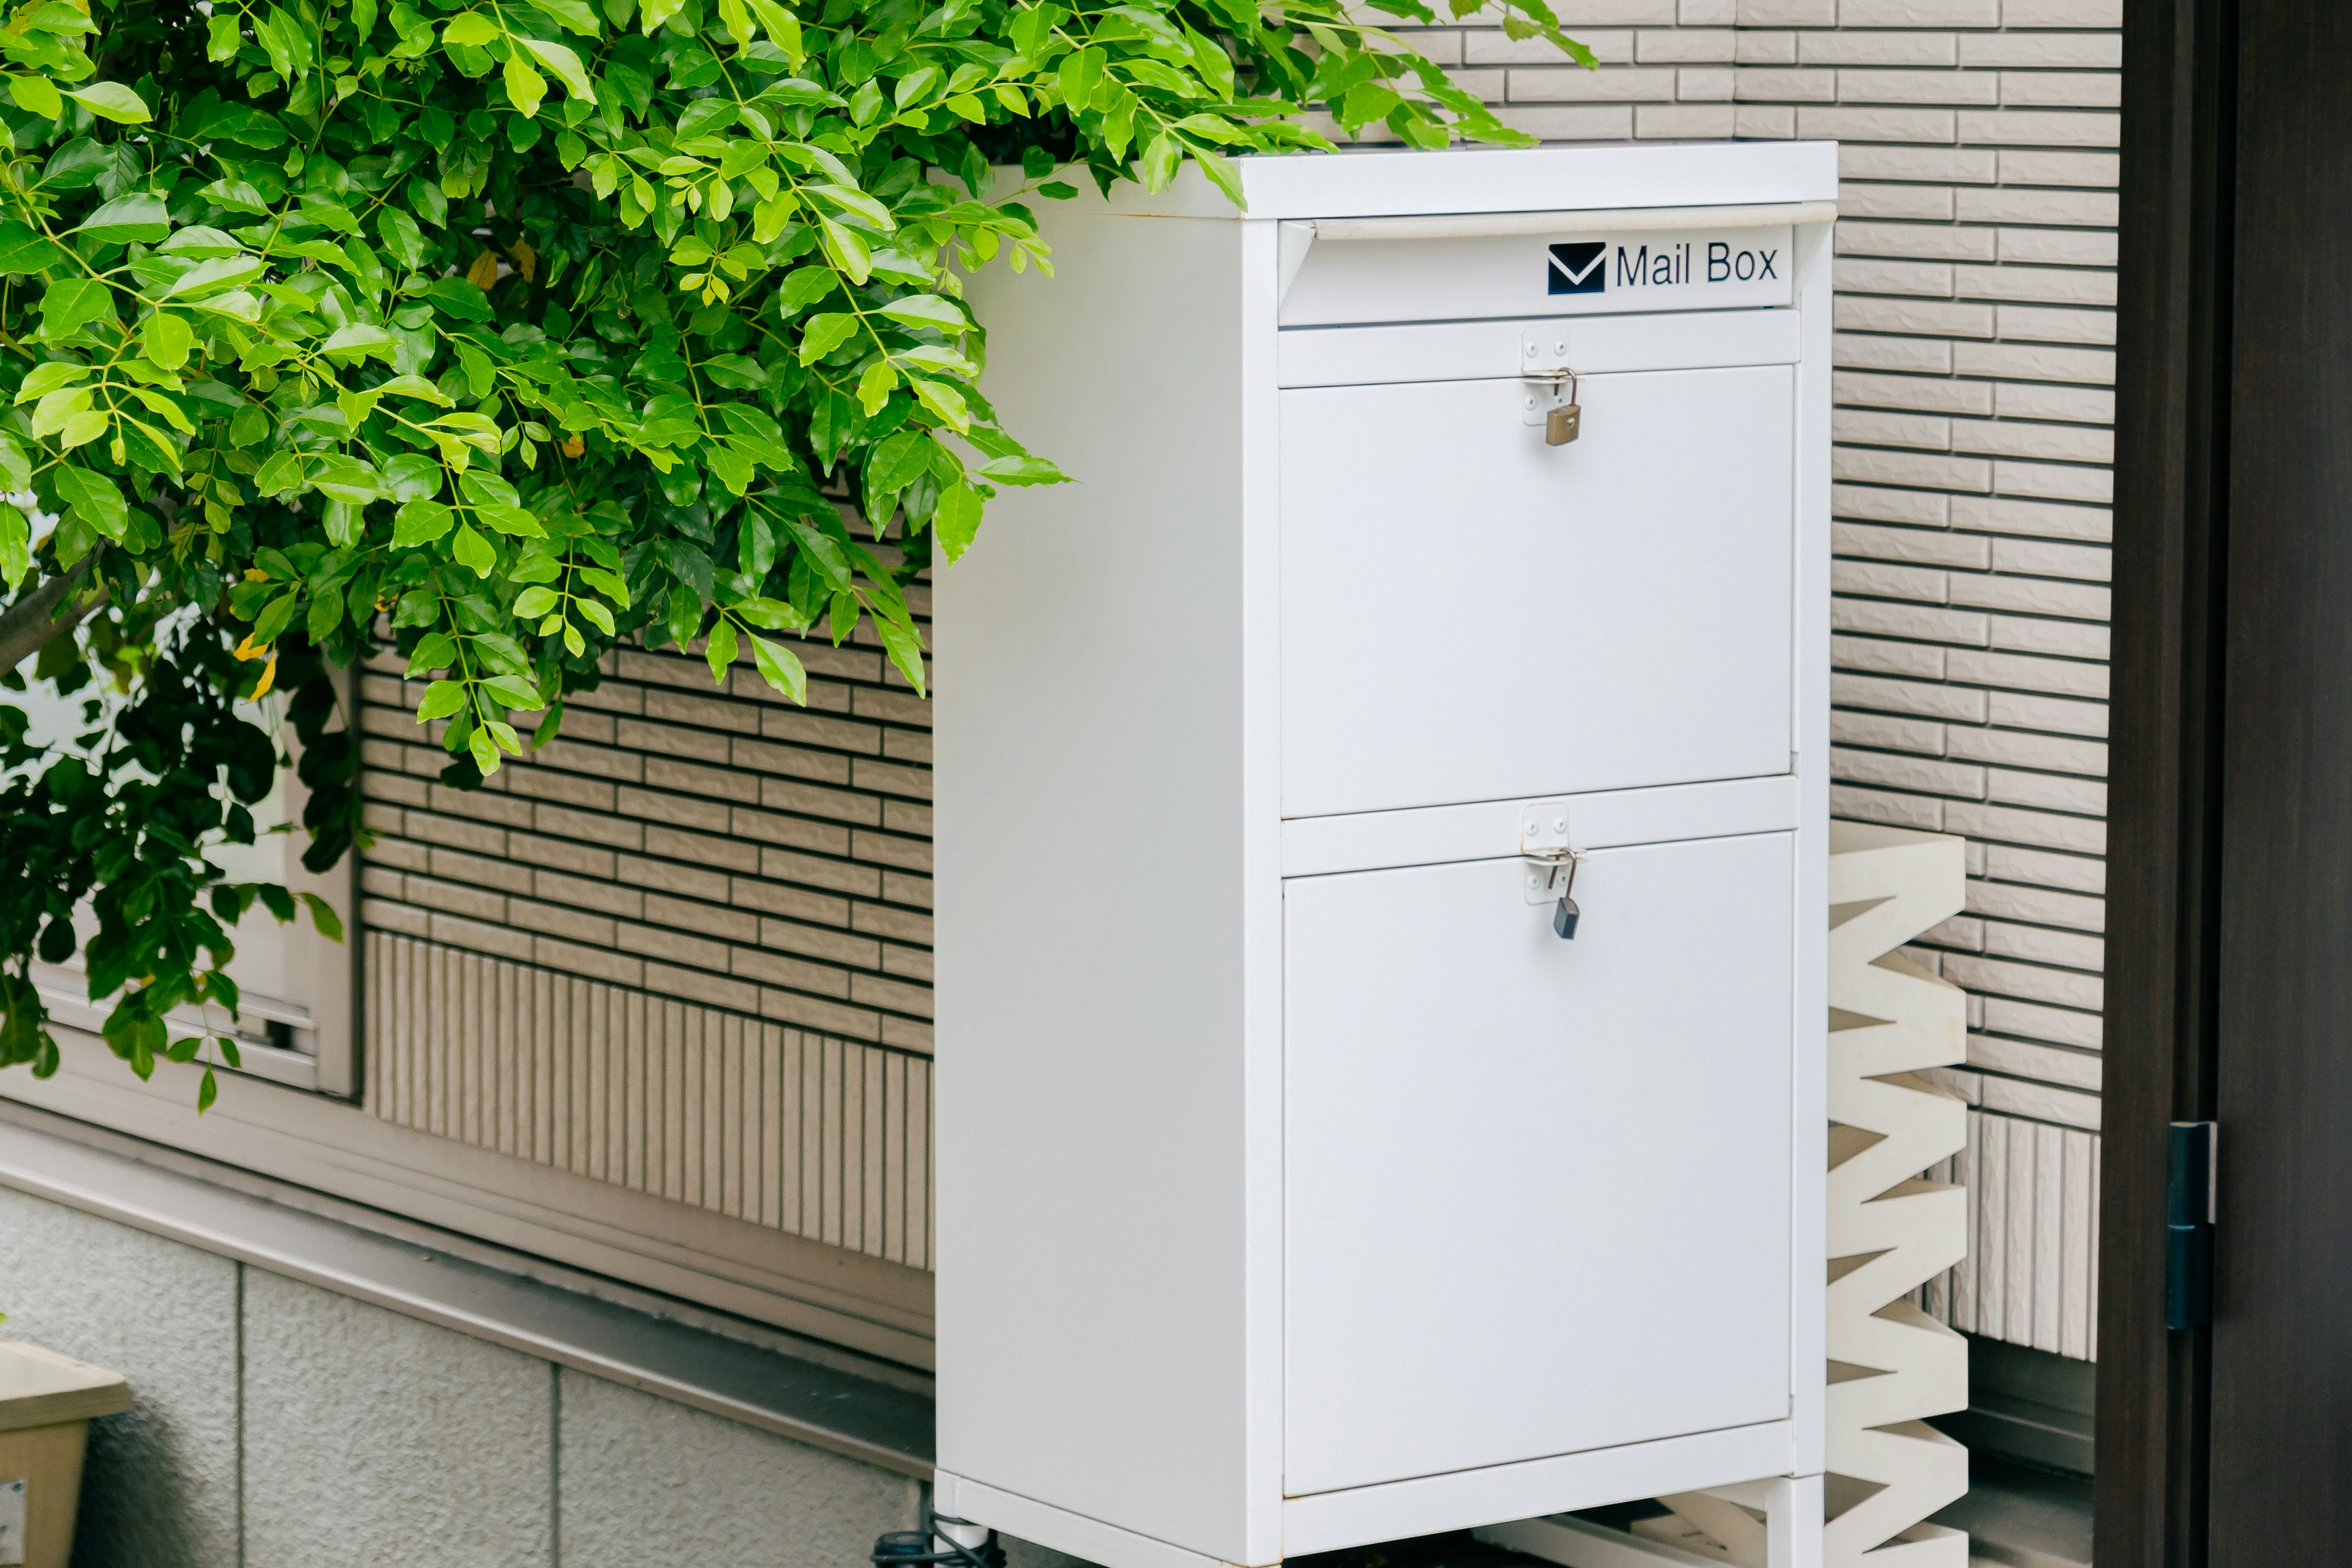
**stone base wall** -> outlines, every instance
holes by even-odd
[[[0,1331],[124,1373],[138,1396],[132,1412],[93,1424],[75,1568],[860,1568],[877,1533],[915,1524],[923,1489],[906,1478],[19,1192],[0,1188]],[[1071,1561],[1032,1549],[1015,1552],[1024,1568],[1055,1568]]]

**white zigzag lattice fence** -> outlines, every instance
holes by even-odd
[[[1962,1188],[1919,1176],[1965,1146],[1966,1106],[1916,1074],[1964,1059],[1966,1037],[1964,993],[1899,955],[1897,949],[1963,908],[1964,840],[1868,825],[1833,824],[1832,832],[1830,976],[1829,1356],[1825,1568],[1968,1568],[1968,1537],[1924,1521],[1968,1490],[1968,1452],[1923,1420],[1967,1405],[1966,1342],[1906,1300],[1921,1285],[1958,1263],[1966,1253],[1969,1215]],[[1701,1557],[1761,1568],[1766,1560],[1765,1523],[1743,1499],[1703,1492],[1664,1499],[1675,1515],[1634,1526],[1645,1535]]]

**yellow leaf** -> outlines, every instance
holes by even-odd
[[[257,701],[269,691],[273,684],[277,659],[273,651],[250,700]]]
[[[498,279],[498,258],[492,251],[486,248],[478,255],[466,274],[467,280],[487,292]]]
[[[245,580],[251,582],[266,582],[269,580],[267,574],[256,568],[247,568],[244,574]]]
[[[566,458],[576,458],[583,455],[584,449],[584,441],[581,436],[575,434],[568,437],[562,444],[561,450]]]
[[[519,238],[509,251],[516,269],[527,283],[534,279],[537,254],[525,239]]]
[[[249,632],[235,651],[234,657],[244,662],[258,657],[268,657],[274,662],[275,656],[271,650],[272,645],[267,644],[257,647],[252,643],[252,637]],[[248,572],[248,577],[266,581],[260,574]]]

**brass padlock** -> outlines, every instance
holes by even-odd
[[[1577,440],[1580,434],[1580,408],[1577,403],[1578,390],[1577,377],[1570,372],[1567,377],[1569,384],[1569,399],[1566,404],[1554,406],[1548,411],[1545,425],[1545,439],[1548,446],[1561,446]]]

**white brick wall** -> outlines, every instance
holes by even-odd
[[[2109,524],[2121,0],[1562,0],[1562,22],[1604,62],[1596,73],[1549,63],[1546,48],[1474,25],[1417,35],[1514,124],[1548,139],[1821,136],[1843,142],[1837,263],[1832,806],[1842,816],[1961,834],[1969,839],[1968,910],[1925,939],[1919,955],[1970,992],[1969,1064],[1937,1076],[1982,1110],[2095,1134],[2100,1118]],[[1979,1331],[2040,1344],[2048,1333],[2011,1333],[1998,1312],[1971,1317]],[[2085,1336],[2045,1347],[2086,1355]]]

